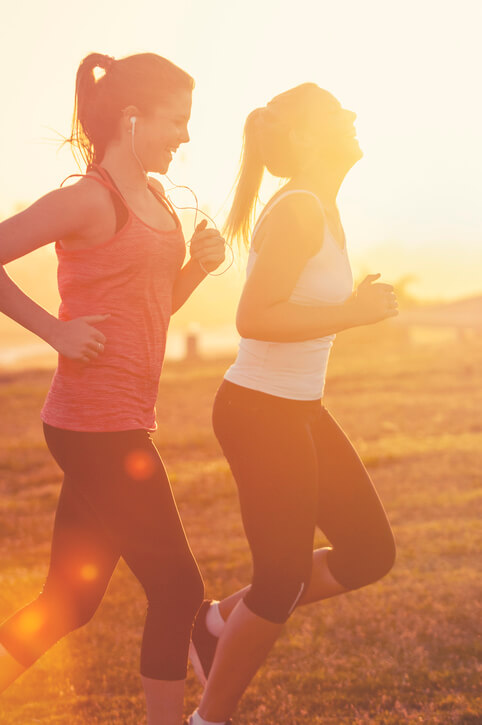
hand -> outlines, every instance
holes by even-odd
[[[349,300],[349,304],[351,304],[358,320],[358,324],[370,324],[398,315],[398,305],[393,286],[385,283],[373,283],[380,278],[381,274],[370,274],[360,284]]]
[[[101,332],[92,325],[107,319],[110,315],[97,315],[80,317],[67,321],[57,320],[49,340],[50,345],[64,356],[73,360],[87,363],[97,358],[104,350],[106,338]]]
[[[219,267],[225,259],[225,240],[216,229],[212,228],[206,229],[207,222],[204,218],[196,227],[194,234],[190,242],[190,250],[191,258],[196,260],[205,272],[211,272]]]

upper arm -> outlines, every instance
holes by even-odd
[[[265,236],[253,267],[244,287],[238,310],[238,324],[247,324],[259,312],[275,304],[289,299],[303,269],[310,258],[319,251],[323,237],[324,220],[322,211],[316,200],[308,195],[297,194],[288,197],[271,212],[264,225]]]
[[[32,251],[51,242],[61,239],[65,240],[87,233],[90,227],[94,226],[104,210],[105,200],[98,192],[97,185],[84,178],[72,185],[54,190],[39,199],[26,209],[0,223],[0,264],[4,265],[27,254]]]

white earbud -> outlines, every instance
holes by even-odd
[[[130,120],[131,126],[131,133],[134,134],[135,130],[136,120],[137,120],[135,116],[131,116],[129,120]]]

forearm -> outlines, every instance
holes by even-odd
[[[275,304],[264,310],[248,313],[238,309],[237,324],[238,331],[242,337],[275,342],[297,342],[327,336],[359,325],[366,324],[358,313],[353,298],[349,298],[346,302],[334,305],[308,306],[301,305],[290,302],[282,302]]]
[[[174,314],[186,301],[199,284],[205,279],[206,274],[201,268],[197,261],[190,259],[180,271],[173,288],[172,297],[172,314]]]
[[[57,318],[52,315],[26,295],[13,281],[8,275],[5,269],[0,264],[0,312],[6,315],[25,328],[36,334],[41,338],[50,343],[52,332],[54,327],[57,322]]]

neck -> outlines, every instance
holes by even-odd
[[[331,163],[327,160],[323,160],[323,163],[309,164],[292,177],[290,184],[295,187],[304,188],[314,192],[322,202],[326,208],[332,207],[336,207],[336,201],[339,190],[344,179],[353,164],[349,165],[345,162],[338,160]]]
[[[111,142],[108,146],[100,164],[111,174],[121,189],[135,193],[137,192],[141,193],[145,191],[147,187],[147,175],[140,163],[132,151],[130,144],[121,145],[121,143]]]

